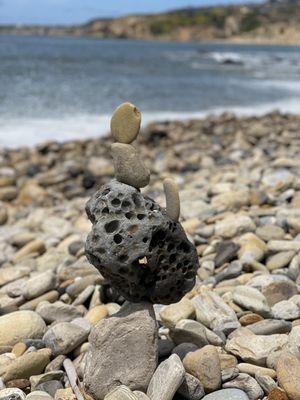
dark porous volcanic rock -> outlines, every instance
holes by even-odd
[[[141,194],[139,190],[117,181],[112,181],[94,194],[87,204],[86,209],[87,214],[93,225],[92,230],[88,236],[86,243],[86,254],[89,260],[118,291],[128,300],[134,302],[145,300],[155,303],[167,304],[179,301],[185,293],[193,288],[195,281],[195,276],[198,266],[198,259],[195,247],[189,242],[181,225],[169,218],[165,210],[148,197]]]

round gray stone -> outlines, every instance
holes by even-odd
[[[202,400],[249,400],[249,399],[247,395],[244,391],[237,389],[222,389],[209,394],[203,397]]]

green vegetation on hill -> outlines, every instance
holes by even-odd
[[[101,38],[161,39],[184,40],[227,40],[294,43],[300,44],[300,0],[272,0],[266,3],[258,5],[226,6],[182,9],[160,14],[127,16],[116,19],[95,19],[85,24],[71,27],[56,27],[38,26],[10,27],[0,26],[0,33],[7,33],[39,35],[62,35],[91,36]]]
[[[202,9],[192,9],[173,12],[165,14],[160,17],[157,16],[153,17],[154,21],[150,23],[150,30],[154,35],[169,34],[174,30],[179,27],[206,26],[215,26],[219,29],[223,29],[226,17],[230,15],[232,11],[232,7],[214,7],[216,8]]]

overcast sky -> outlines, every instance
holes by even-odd
[[[204,6],[218,4],[241,3],[245,3],[245,0],[107,0],[10,0],[0,0],[0,24],[69,24],[85,22],[90,19],[97,17],[115,17],[126,14],[159,12],[179,8],[193,6]],[[261,0],[249,0],[252,2],[261,2]]]

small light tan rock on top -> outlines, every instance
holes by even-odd
[[[140,129],[141,119],[141,114],[138,108],[132,104],[127,102],[120,105],[114,112],[111,119],[111,131],[114,137],[117,142],[129,144],[136,139]]]

